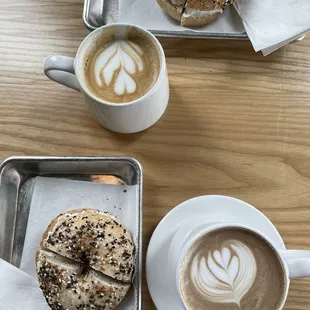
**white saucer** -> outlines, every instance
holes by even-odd
[[[275,227],[265,215],[252,206],[240,200],[231,197],[211,195],[197,197],[186,201],[177,206],[166,215],[158,225],[153,234],[150,241],[147,252],[146,265],[146,274],[148,287],[152,298],[155,305],[158,310],[178,310],[183,309],[182,305],[171,289],[171,286],[166,278],[167,273],[165,269],[167,265],[167,255],[170,242],[175,232],[184,220],[190,220],[205,217],[207,222],[227,222],[246,225],[263,232],[274,244],[279,249],[285,249],[284,243],[279,233]]]

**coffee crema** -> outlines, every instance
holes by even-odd
[[[220,310],[275,310],[280,308],[285,295],[285,290],[287,285],[284,270],[282,264],[278,255],[268,243],[259,236],[252,232],[241,228],[223,228],[207,234],[203,236],[192,245],[186,254],[181,267],[179,276],[181,293],[187,307],[191,310],[213,309]]]
[[[158,49],[145,34],[134,29],[125,32],[120,29],[116,28],[106,29],[93,44],[86,58],[85,67],[85,80],[89,91],[98,98],[107,102],[114,103],[126,103],[138,99],[147,93],[155,84],[158,78],[160,69],[160,55]]]

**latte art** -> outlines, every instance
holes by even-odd
[[[142,72],[144,68],[143,58],[142,57],[144,53],[142,49],[136,44],[127,40],[118,40],[113,43],[98,56],[95,63],[95,74],[97,85],[101,88],[104,84],[110,86],[114,75],[116,74],[117,76],[112,86],[116,95],[123,95],[125,92],[130,93],[134,93],[137,89],[137,85],[134,79],[136,72],[138,71]]]
[[[88,90],[96,97],[106,102],[113,103],[127,103],[135,100],[146,94],[155,84],[158,78],[160,69],[160,59],[159,52],[152,40],[134,28],[125,30],[116,28],[107,29],[94,43],[89,50],[88,55],[85,61],[85,80]]]
[[[258,235],[245,229],[239,228],[220,228],[204,235],[192,244],[185,255],[182,262],[179,274],[179,282],[181,295],[187,310],[280,310],[287,285],[284,269],[278,255],[270,245]]]
[[[209,252],[207,259],[198,253],[195,256],[191,268],[191,279],[199,292],[206,298],[213,302],[226,303],[235,303],[240,306],[240,302],[242,298],[249,290],[253,284],[256,276],[256,261],[250,249],[245,245],[238,241],[233,240],[228,242],[229,246],[213,252]]]

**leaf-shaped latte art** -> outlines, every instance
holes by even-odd
[[[137,86],[133,76],[139,71],[142,71],[144,67],[143,60],[143,50],[136,44],[128,40],[117,40],[106,48],[97,58],[95,64],[95,73],[96,81],[99,87],[103,87],[103,84],[110,86],[114,76],[117,72],[113,87],[115,94],[122,96],[125,93],[135,93]]]
[[[249,290],[253,284],[256,276],[257,268],[255,258],[249,248],[244,244],[239,241],[231,240],[227,246],[213,252],[214,253],[209,252],[208,257],[206,258],[197,254],[194,258],[191,267],[191,279],[196,288],[204,297],[213,302],[224,303],[235,303],[240,306],[241,299]]]

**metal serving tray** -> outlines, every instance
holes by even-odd
[[[118,0],[84,0],[84,7],[83,18],[85,26],[91,31],[103,25],[118,22],[119,20],[119,11]],[[159,37],[168,37],[191,38],[203,38],[226,39],[248,39],[247,33],[235,34],[231,34],[198,32],[178,31],[165,31],[153,29],[149,29],[153,34]]]
[[[109,175],[115,176],[128,185],[136,185],[138,192],[136,203],[139,211],[138,218],[138,243],[136,246],[136,264],[135,277],[134,281],[137,292],[137,306],[136,310],[141,310],[142,270],[142,168],[138,161],[132,158],[122,157],[11,157],[3,161],[0,167],[0,257],[14,265],[19,267],[20,265],[27,225],[35,179],[37,176],[41,176],[55,178],[62,178],[94,182],[100,182],[102,175]]]

